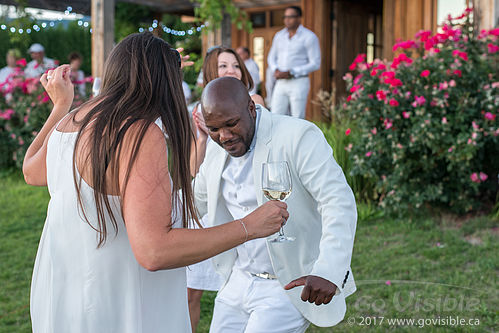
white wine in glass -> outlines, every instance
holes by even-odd
[[[268,200],[272,200],[285,201],[291,193],[292,189],[292,185],[290,172],[288,164],[286,161],[280,161],[276,162],[262,163],[262,189],[265,196]],[[284,235],[283,227],[281,227],[278,236],[270,241],[273,242],[283,242],[294,241],[296,237],[289,237]]]

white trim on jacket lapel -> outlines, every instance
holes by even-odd
[[[208,212],[216,212],[218,200],[220,200],[221,194],[221,190],[220,192],[222,174],[228,157],[228,153],[220,146],[216,142],[212,141],[213,144],[216,145],[216,156],[213,156],[214,161],[213,164],[213,169],[206,171],[211,173],[210,177],[213,181],[212,183],[208,184],[207,189],[208,193],[212,192],[214,194],[212,196],[208,195]]]

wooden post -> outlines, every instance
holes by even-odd
[[[92,35],[92,77],[102,77],[104,65],[106,59],[114,45],[114,16],[115,12],[114,8],[115,4],[114,0],[91,0],[91,13]]]
[[[499,24],[499,1],[495,0],[476,0],[474,7],[474,14],[476,18],[479,30],[484,29],[492,29]]]
[[[331,40],[330,18],[329,20],[331,10],[329,1],[321,0],[302,0],[300,4],[303,12],[302,25],[311,30],[316,34],[320,42],[321,54],[321,65],[320,69],[310,74],[310,89],[307,100],[306,119],[316,121],[322,120],[322,112],[320,106],[312,102],[317,100],[317,94],[321,89],[329,92],[331,88],[331,84],[329,76],[329,65],[331,62],[331,47],[330,38]]]

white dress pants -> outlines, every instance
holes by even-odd
[[[272,113],[287,115],[304,119],[305,117],[306,106],[308,94],[310,87],[310,81],[308,76],[291,79],[282,79],[276,80],[272,95],[271,104],[271,109]]]
[[[249,273],[234,269],[227,284],[218,294],[215,300],[214,312],[210,329],[211,333],[301,333],[305,332],[310,323],[301,314],[292,303],[277,280],[269,280],[251,276]]]

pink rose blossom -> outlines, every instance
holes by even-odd
[[[491,43],[490,43],[487,45],[488,49],[488,53],[492,54],[498,52],[499,50],[499,46],[495,45]]]
[[[391,106],[395,106],[393,107],[399,106],[399,102],[395,99],[390,99],[389,104]]]
[[[390,129],[393,125],[392,120],[390,119],[385,119],[384,122],[385,129]]]
[[[354,85],[350,88],[350,92],[353,93],[359,89],[359,86],[355,85]]]
[[[411,40],[407,40],[409,41],[405,41],[397,43],[393,46],[392,51],[396,51],[398,48],[407,49],[412,48],[416,48],[418,47],[416,43],[417,42],[415,42]]]
[[[477,173],[475,172],[476,173],[472,173],[470,176],[471,181],[476,183],[480,183],[480,180]]]
[[[452,55],[456,57],[456,56],[460,58],[465,61],[469,60],[468,59],[468,56],[466,52],[458,50],[454,50],[452,53]]]
[[[370,157],[372,154],[371,150],[370,152],[369,150],[365,155],[366,157]]]
[[[472,126],[474,130],[475,128],[475,130],[479,128],[479,127],[474,120],[473,122],[472,120]]]
[[[408,119],[410,116],[410,112],[404,111],[403,110],[402,114],[405,119]]]
[[[479,175],[479,177],[482,182],[487,180],[488,179],[488,175],[482,172],[480,172]]]
[[[450,88],[451,87],[455,87],[456,85],[456,84],[455,80],[450,80],[449,83]]]
[[[422,77],[428,77],[430,75],[430,71],[426,69],[422,71],[420,75]]]
[[[448,150],[449,154],[450,153],[454,150],[453,149],[451,146]]]
[[[371,131],[372,134],[375,135],[377,134],[377,128],[373,128]]]
[[[494,121],[496,117],[496,115],[491,113],[492,112],[486,112],[484,116],[487,120]]]
[[[391,285],[391,281],[389,280],[388,280],[384,283],[389,286]]]
[[[354,70],[356,69],[357,65],[357,64],[362,63],[365,61],[366,55],[364,54],[359,54],[354,60],[352,64],[349,66],[349,70],[353,71]]]
[[[443,124],[447,124],[447,122],[448,122],[446,117],[444,117],[443,116],[442,121]]]
[[[347,136],[350,135],[351,131],[351,130],[349,127],[345,132],[346,137]]]
[[[457,75],[457,76],[462,77],[462,71],[460,70],[454,70],[452,73],[452,74]]]
[[[477,134],[478,133],[474,132],[472,134],[472,139],[476,139],[477,138]]]
[[[352,80],[352,78],[353,78],[351,73],[346,73],[343,78],[343,80],[348,81]]]
[[[421,106],[425,104],[426,102],[426,100],[424,96],[415,96],[415,101],[414,101],[417,105]],[[413,105],[414,107],[414,104]]]
[[[376,95],[377,99],[381,101],[382,100],[386,100],[386,93],[382,90],[378,90],[376,93]]]
[[[446,90],[448,87],[449,86],[447,82],[445,80],[443,83],[439,83],[439,90]]]
[[[16,65],[23,67],[25,67],[27,64],[26,60],[23,58],[21,59],[16,61]]]
[[[7,120],[11,119],[13,114],[15,113],[13,109],[7,109],[2,113],[0,113],[0,118],[5,119],[3,120]]]

